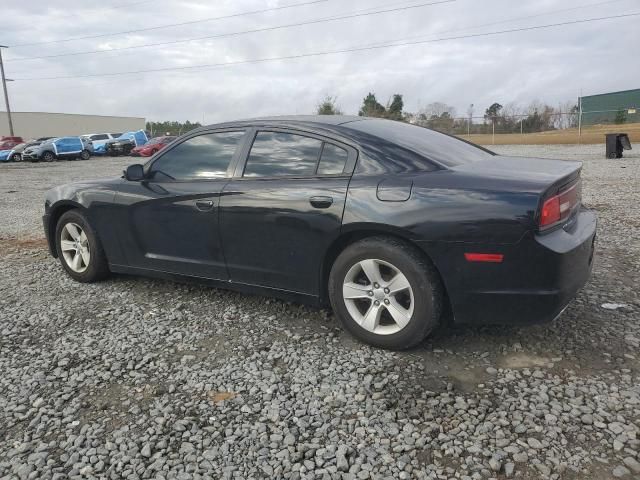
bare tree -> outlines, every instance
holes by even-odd
[[[434,102],[427,105],[419,111],[420,117],[426,120],[433,118],[437,118],[442,117],[443,113],[447,113],[449,117],[455,117],[455,108],[451,106],[441,102]]]

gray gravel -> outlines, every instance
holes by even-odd
[[[49,164],[0,164],[0,466],[0,479],[142,479],[243,478],[332,479],[639,478],[640,474],[640,332],[639,155],[618,161],[601,159],[602,146],[507,146],[494,149],[509,154],[584,159],[584,201],[599,212],[597,258],[592,280],[557,322],[528,328],[482,327],[446,327],[412,352],[393,353],[358,344],[341,328],[329,312],[260,297],[156,280],[117,276],[99,284],[79,285],[66,277],[58,263],[47,255],[40,223],[43,193],[50,186],[72,180],[117,175],[132,159],[107,159]],[[622,304],[613,310],[601,307],[605,303]]]

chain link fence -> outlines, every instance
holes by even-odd
[[[487,145],[494,144],[557,144],[604,143],[604,134],[621,131],[629,133],[632,141],[640,141],[640,109],[629,109],[621,110],[607,110],[588,112],[549,112],[525,114],[501,115],[493,117],[488,116],[452,117],[446,112],[438,116],[433,115],[429,118],[420,115],[410,121],[412,123],[466,139],[476,143]],[[603,118],[603,114],[607,114],[607,123],[593,123]]]

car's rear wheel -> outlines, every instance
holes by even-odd
[[[57,224],[56,231],[56,246],[58,257],[64,269],[74,280],[85,283],[92,282],[104,278],[109,272],[106,258],[99,239],[86,217],[80,210],[70,210],[62,215]]]
[[[80,158],[83,160],[88,160],[90,157],[91,156],[89,151],[85,149],[86,150],[82,150],[82,151],[80,154]]]
[[[54,156],[53,152],[47,151],[42,154],[42,159],[47,162],[51,162],[55,160],[55,154]]]
[[[339,255],[332,268],[329,280],[329,295],[333,309],[346,329],[359,339],[374,346],[397,350],[409,348],[418,344],[438,325],[442,309],[443,292],[439,276],[432,264],[414,247],[395,238],[373,237],[352,244]]]

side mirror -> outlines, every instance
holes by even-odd
[[[144,179],[144,170],[142,165],[138,164],[134,164],[127,167],[128,168],[124,171],[124,175],[127,181],[140,181]]]

